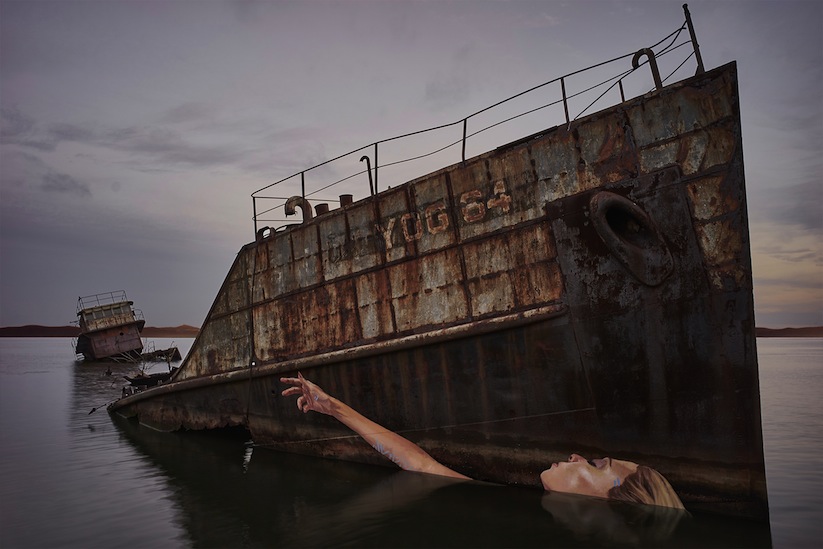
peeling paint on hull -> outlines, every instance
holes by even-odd
[[[573,452],[630,459],[659,469],[673,483],[687,507],[768,520],[754,330],[751,271],[735,64],[730,64],[634,100],[466,161],[248,244],[241,249],[186,360],[170,383],[120,400],[109,410],[161,430],[247,426],[258,444],[285,451],[384,464],[389,462],[332,418],[299,412],[291,400],[280,397],[280,376],[301,373],[369,417],[415,442],[448,466],[477,479],[540,486],[539,472]]]

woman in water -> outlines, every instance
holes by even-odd
[[[549,490],[680,509],[684,508],[679,498],[667,480],[656,470],[632,462],[608,458],[589,460],[573,453],[568,461],[554,464],[539,475],[544,489]],[[355,432],[379,452],[404,470],[420,472],[462,479],[469,478],[441,464],[416,444],[368,419],[341,401],[327,394],[318,386],[298,374],[297,378],[281,377],[281,382],[293,385],[282,391],[282,396],[297,396],[297,407],[305,413],[313,411],[332,416]]]

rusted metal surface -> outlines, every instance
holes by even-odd
[[[140,311],[133,309],[133,302],[128,300],[124,291],[97,294],[78,298],[77,313],[80,333],[75,344],[75,354],[82,355],[85,360],[139,360],[143,346],[141,335],[145,322]]]
[[[488,153],[319,216],[281,232],[262,234],[240,251],[187,358],[171,383],[119,401],[111,410],[162,430],[247,425],[257,443],[285,451],[373,462],[386,461],[330,417],[300,413],[291,401],[281,398],[279,376],[299,371],[367,416],[413,440],[449,466],[479,479],[539,486],[538,473],[572,451],[618,456],[653,466],[668,476],[688,507],[761,518],[767,517],[747,223],[735,64],[730,64],[578,121]]]

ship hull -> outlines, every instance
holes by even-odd
[[[83,355],[85,361],[119,360],[136,361],[140,360],[143,347],[141,332],[145,323],[143,320],[93,331],[81,333],[78,338],[75,347],[76,354]]]
[[[170,383],[118,401],[109,410],[162,430],[247,426],[257,444],[285,451],[375,463],[388,461],[328,416],[299,413],[293,400],[281,397],[280,377],[301,373],[370,418],[412,440],[448,466],[480,480],[540,486],[539,473],[572,452],[629,459],[661,470],[688,506],[762,519],[767,517],[747,221],[735,65],[731,64],[559,128],[555,128],[329,213],[284,232],[262,233],[239,253],[187,358]]]

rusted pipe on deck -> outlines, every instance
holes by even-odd
[[[360,163],[361,162],[365,161],[367,167],[366,169],[368,173],[370,190],[370,195],[374,195],[375,193],[372,176],[370,160],[367,155],[363,155],[360,159]]]
[[[260,228],[256,231],[255,241],[258,242],[264,240],[273,234],[274,232],[269,226],[265,226]]]
[[[303,223],[313,218],[312,210],[307,200],[300,196],[292,196],[287,201],[285,205],[285,216],[295,215],[297,206],[301,209],[303,217]]]
[[[639,60],[641,56],[646,55],[648,59],[648,62],[651,68],[653,78],[655,83],[656,89],[660,90],[663,86],[656,60],[654,52],[649,48],[643,48],[635,53],[632,59],[632,68],[637,69],[640,65]]]

